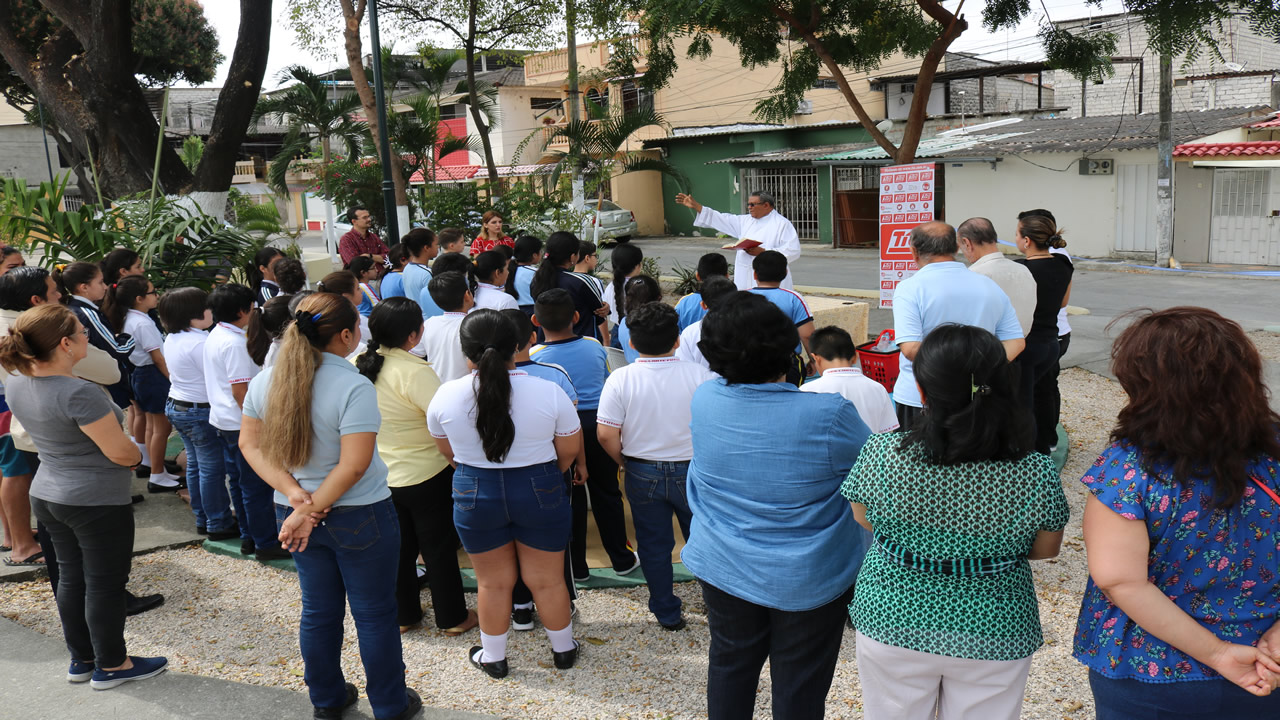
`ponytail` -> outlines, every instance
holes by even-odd
[[[473,383],[476,399],[476,429],[481,438],[486,458],[495,463],[504,461],[515,438],[515,427],[511,417],[512,387],[507,365],[512,359],[518,344],[516,327],[501,312],[490,309],[481,309],[469,313],[458,328],[463,355],[478,367]]]
[[[376,381],[385,361],[385,355],[377,351],[382,347],[399,348],[406,344],[413,335],[421,330],[423,324],[420,304],[406,297],[392,297],[375,306],[369,317],[369,335],[365,351],[356,360],[355,364],[359,372],[372,382]]]
[[[519,301],[519,294],[516,285],[516,277],[519,266],[518,262],[513,258],[508,261],[507,267],[508,273],[507,280],[503,288],[506,294]]]
[[[626,314],[626,296],[624,287],[629,275],[643,263],[643,252],[639,247],[629,244],[621,244],[611,252],[610,257],[613,275],[612,282],[614,293],[614,309],[620,323]]]
[[[284,332],[284,339],[272,375],[263,414],[270,413],[272,421],[263,423],[261,442],[265,462],[289,470],[304,465],[311,456],[312,427],[311,415],[315,376],[320,363],[322,349],[343,330],[354,330],[359,319],[354,307],[342,296],[326,293],[318,293],[308,297],[299,304],[294,323]]]
[[[111,328],[117,333],[124,332],[125,321],[128,311],[136,306],[138,299],[147,293],[150,283],[145,276],[127,276],[114,283],[109,285],[103,301],[101,313]]]
[[[531,283],[531,294],[535,300],[542,292],[559,287],[558,275],[560,269],[569,264],[578,251],[579,241],[572,233],[560,231],[551,234],[546,244],[546,250],[541,263],[536,271]]]
[[[90,283],[103,272],[98,265],[86,262],[74,262],[67,265],[55,266],[53,277],[62,296],[62,304],[69,304],[75,289],[84,284]]]
[[[269,350],[272,340],[264,328],[262,310],[257,307],[251,307],[249,311],[249,319],[245,328],[246,338],[246,348],[251,358],[256,365],[262,366]]]
[[[11,329],[9,334],[0,338],[0,366],[11,373],[30,374],[35,364],[39,358],[27,341],[24,334],[15,329]]]
[[[260,366],[264,365],[271,343],[282,336],[287,328],[293,321],[293,313],[289,308],[293,295],[279,295],[264,303],[260,311],[255,313],[258,317],[258,322],[251,321],[246,330],[246,339],[249,353],[255,364]]]

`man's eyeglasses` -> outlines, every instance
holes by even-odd
[[[761,202],[747,202],[746,205],[749,208],[765,205],[769,203]]]

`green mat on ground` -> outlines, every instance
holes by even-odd
[[[577,583],[578,587],[584,589],[627,588],[643,586],[647,584],[641,568],[625,576],[619,576],[611,569],[592,569],[590,581]],[[203,546],[205,550],[218,554],[247,561],[258,562],[250,556],[240,555],[240,540],[234,539],[222,541],[205,540]],[[681,563],[673,563],[673,574],[675,582],[691,582],[694,578]],[[473,569],[463,567],[462,572],[464,589],[469,592],[477,590]],[[264,564],[279,569],[296,572],[296,568],[292,559],[271,560]]]

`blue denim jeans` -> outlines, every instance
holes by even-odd
[[[676,517],[685,540],[689,538],[691,515],[686,496],[686,478],[689,462],[652,462],[627,458],[625,465],[625,491],[631,510],[638,546],[637,551],[650,594],[649,607],[660,623],[672,626],[680,620],[682,603],[673,593],[673,574],[671,556],[675,543],[672,525],[672,514]]]
[[[222,440],[224,451],[224,461],[229,469],[233,464],[236,471],[233,478],[231,495],[239,518],[242,539],[252,539],[257,548],[278,548],[278,530],[273,520],[274,490],[261,479],[245,459],[238,446],[239,432],[216,429],[217,434]]]
[[[1265,697],[1257,697],[1228,681],[1223,679],[1162,683],[1148,683],[1130,679],[1111,679],[1091,670],[1089,674],[1090,685],[1095,699],[1097,720],[1129,720],[1133,718],[1156,720],[1216,720],[1228,718],[1280,718],[1280,695],[1273,694]]]
[[[305,667],[304,678],[314,707],[340,707],[346,699],[341,661],[344,619],[349,601],[367,681],[366,691],[376,718],[393,717],[407,708],[405,673],[399,629],[397,623],[396,568],[400,550],[400,530],[394,505],[390,499],[368,505],[335,507],[321,524],[313,529],[306,550],[293,553],[301,590],[300,647]],[[279,526],[292,511],[288,506],[275,505],[275,515]]]
[[[211,531],[225,531],[235,524],[227,490],[223,447],[214,429],[208,422],[209,408],[178,408],[171,399],[165,404],[165,414],[182,439],[187,454],[187,477],[192,509],[198,526],[202,526]]]

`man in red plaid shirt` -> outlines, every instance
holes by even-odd
[[[376,234],[370,231],[372,223],[370,212],[362,208],[352,208],[348,213],[348,218],[352,225],[352,229],[343,235],[339,240],[338,249],[344,267],[348,266],[354,258],[363,255],[371,257],[377,265],[381,265],[388,251],[387,247]]]

